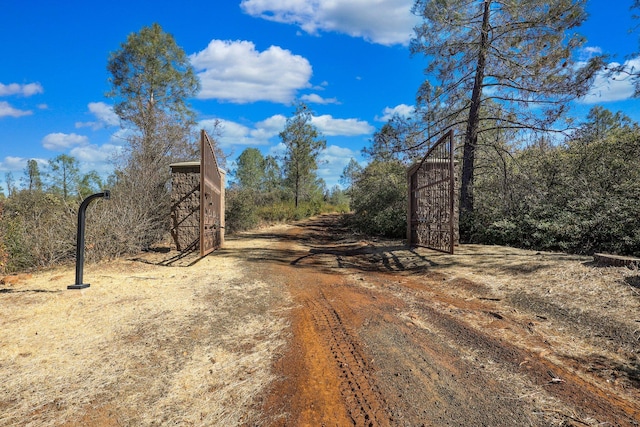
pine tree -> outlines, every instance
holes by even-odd
[[[51,177],[54,189],[62,194],[63,200],[67,200],[72,190],[76,187],[79,182],[79,167],[77,159],[71,156],[64,154],[62,154],[49,161],[49,163],[52,173]]]
[[[117,172],[119,190],[114,191],[114,205],[118,205],[120,198],[127,198],[121,202],[123,206],[122,218],[131,218],[137,228],[146,230],[141,235],[132,237],[144,248],[161,236],[168,229],[170,201],[167,184],[170,178],[169,163],[192,159],[197,149],[193,132],[195,113],[187,103],[188,99],[195,96],[199,89],[199,82],[185,52],[177,45],[172,35],[165,33],[156,22],[149,27],[143,27],[140,32],[130,34],[119,50],[112,53],[109,58],[107,68],[110,73],[111,91],[107,94],[116,100],[114,110],[120,118],[123,126],[128,129],[127,136],[128,147]]]
[[[425,70],[428,77],[417,93],[421,110],[429,115],[430,137],[434,138],[451,128],[464,128],[460,203],[461,233],[472,219],[474,207],[473,188],[476,152],[480,135],[496,128],[505,129],[547,132],[565,118],[569,102],[586,94],[596,73],[602,65],[601,57],[596,57],[581,66],[572,55],[586,40],[572,31],[586,19],[585,6],[586,0],[417,0],[413,11],[425,19],[416,29],[416,35],[411,44],[411,52],[424,54],[429,62]]]
[[[298,104],[293,116],[288,119],[284,130],[280,133],[280,137],[286,148],[284,162],[285,184],[293,193],[295,206],[297,208],[300,200],[314,193],[318,188],[316,172],[318,165],[318,158],[320,153],[326,146],[326,142],[321,136],[315,126],[311,123],[312,115],[305,104]]]
[[[29,192],[38,192],[42,191],[43,184],[42,181],[42,177],[39,166],[37,161],[33,159],[27,160],[27,166],[25,170],[25,179],[27,183],[27,187]]]
[[[263,190],[262,188],[265,178],[265,159],[257,148],[247,148],[241,153],[236,162],[237,166],[235,176],[239,186],[243,189],[259,192]]]

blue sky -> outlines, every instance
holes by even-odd
[[[278,153],[279,134],[297,99],[306,102],[315,113],[313,122],[328,140],[319,174],[330,187],[337,184],[342,170],[351,157],[363,162],[360,151],[392,112],[407,113],[414,102],[416,90],[424,78],[425,57],[410,56],[407,45],[418,19],[410,13],[413,0],[289,0],[159,1],[113,0],[109,2],[2,0],[0,7],[0,190],[6,193],[5,176],[9,171],[18,182],[24,175],[27,160],[36,159],[46,173],[46,161],[64,153],[79,159],[83,173],[94,169],[105,175],[112,169],[109,159],[122,145],[117,117],[113,114],[111,101],[103,95],[109,90],[106,66],[109,53],[118,49],[129,34],[157,21],[189,55],[203,85],[199,96],[190,101],[197,112],[200,126],[208,130],[217,118],[223,123],[221,144],[231,163],[246,147],[257,147],[265,154]],[[589,19],[578,31],[588,39],[584,53],[605,52],[616,62],[633,61],[639,69],[640,59],[628,56],[639,49],[639,31],[629,32],[634,25],[629,8],[633,0],[589,0],[588,5]],[[575,104],[574,114],[581,119],[595,104],[624,113],[640,123],[640,99],[633,99],[631,82],[598,78],[589,96]]]

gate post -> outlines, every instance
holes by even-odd
[[[86,210],[90,202],[97,198],[105,198],[106,200],[110,199],[110,190],[106,190],[101,193],[96,193],[87,197],[81,204],[78,211],[77,237],[76,254],[76,279],[74,285],[69,285],[66,289],[81,289],[88,288],[91,284],[84,284],[83,281],[84,247],[85,239],[84,233],[85,229],[85,222]]]

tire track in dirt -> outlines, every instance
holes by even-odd
[[[584,414],[584,418],[592,417],[616,426],[630,426],[637,425],[635,421],[639,415],[636,407],[614,395],[611,395],[577,375],[566,367],[538,355],[523,348],[518,347],[474,329],[468,325],[452,316],[442,313],[424,303],[420,307],[421,314],[428,318],[431,323],[438,326],[438,330],[452,342],[457,341],[465,344],[480,351],[491,358],[508,367],[510,371],[524,373],[536,384],[547,387],[547,392],[569,405],[580,409]]]
[[[272,235],[277,240],[267,258],[260,261],[261,274],[277,278],[286,286],[295,305],[289,313],[291,336],[289,348],[274,364],[274,372],[281,378],[261,403],[263,415],[260,425],[279,426],[418,426],[422,425],[551,426],[601,425],[636,426],[639,418],[638,405],[599,386],[584,372],[535,350],[549,345],[509,313],[509,308],[495,298],[471,298],[459,289],[440,284],[444,277],[405,272],[399,257],[395,266],[384,262],[388,251],[399,251],[398,246],[371,247],[361,251],[362,242],[335,227],[335,221],[320,218]],[[480,291],[483,285],[470,282],[465,286]]]
[[[438,336],[447,341],[476,351],[506,367],[508,371],[526,375],[536,386],[545,386],[546,392],[583,414],[584,418],[600,419],[609,425],[622,426],[637,426],[640,413],[637,402],[632,402],[608,392],[581,375],[579,367],[562,365],[560,361],[553,361],[528,348],[513,344],[474,327],[460,315],[468,310],[492,314],[492,305],[485,302],[475,301],[455,300],[446,295],[427,291],[429,285],[406,278],[402,286],[394,286],[394,293],[402,295],[402,299],[409,301],[422,320],[438,331]],[[516,330],[520,325],[511,319],[507,313],[496,318],[501,322],[505,322],[505,326]],[[370,279],[386,282],[392,278],[386,273],[370,274]],[[447,313],[442,306],[449,307],[454,314]],[[532,342],[532,348],[539,347]]]
[[[302,227],[289,230],[291,234],[277,244],[274,253],[282,254],[282,258],[273,256],[279,261],[262,266],[261,274],[282,278],[290,294],[295,306],[290,315],[292,337],[288,351],[273,365],[281,380],[276,383],[262,404],[264,424],[272,426],[344,426],[371,427],[392,425],[387,409],[385,399],[375,383],[375,369],[368,361],[353,325],[361,324],[361,316],[355,312],[354,307],[369,306],[372,298],[350,287],[346,275],[319,270],[315,260],[310,260],[314,266],[299,261],[309,257],[310,252],[305,248],[292,251],[292,241],[304,238]]]
[[[315,322],[325,341],[329,343],[331,353],[340,372],[341,384],[341,395],[347,405],[347,410],[354,426],[365,426],[369,427],[389,425],[389,417],[386,413],[385,400],[375,383],[365,357],[356,343],[356,339],[354,334],[349,333],[338,312],[329,302],[324,292],[320,291],[318,298],[307,300],[305,304],[311,311]]]

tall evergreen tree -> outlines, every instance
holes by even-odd
[[[279,165],[277,159],[273,156],[269,155],[265,157],[265,167],[264,186],[265,192],[269,194],[273,194],[277,192],[282,186],[282,171]]]
[[[280,137],[286,148],[284,160],[285,185],[292,191],[296,208],[301,199],[312,194],[318,187],[316,172],[318,165],[318,157],[320,153],[326,146],[326,142],[321,136],[315,126],[311,123],[312,115],[306,105],[302,103],[297,106],[293,116],[288,119],[284,130],[280,133]]]
[[[585,6],[587,0],[416,0],[413,12],[423,17],[423,23],[415,28],[416,35],[411,44],[411,52],[424,54],[429,62],[425,70],[429,77],[419,89],[418,99],[423,111],[429,115],[430,137],[434,137],[451,128],[464,127],[460,206],[462,232],[473,215],[474,203],[473,188],[476,152],[479,136],[496,128],[547,132],[566,116],[566,110],[570,101],[587,93],[595,74],[602,67],[601,58],[596,57],[581,65],[574,57],[574,53],[586,40],[572,31],[586,19]]]
[[[12,173],[8,171],[5,175],[5,179],[7,190],[7,197],[11,197],[14,193],[16,190],[14,178]]]
[[[78,186],[78,191],[81,198],[84,198],[102,189],[105,185],[103,181],[96,171],[92,170],[87,173],[82,175],[79,179]]]
[[[37,191],[41,191],[43,186],[42,177],[39,166],[37,161],[33,159],[27,160],[27,166],[25,170],[25,179],[27,183],[27,188],[30,192]]]
[[[241,188],[256,191],[262,191],[263,184],[265,179],[265,159],[257,148],[247,148],[241,153],[236,162],[237,166],[235,176],[238,183]]]
[[[79,181],[79,167],[77,159],[71,156],[64,154],[62,154],[49,161],[49,164],[52,172],[51,177],[54,190],[60,192],[65,200],[69,197],[70,193],[75,186],[76,188]]]
[[[186,101],[198,92],[200,85],[193,69],[184,51],[177,44],[172,35],[164,32],[159,24],[155,23],[148,27],[143,27],[140,32],[130,34],[119,50],[110,54],[107,67],[111,75],[110,80],[113,89],[107,94],[117,100],[114,109],[120,118],[142,132],[145,138],[155,137],[159,125],[158,118],[170,118],[176,124],[192,125],[195,114]]]
[[[580,126],[571,138],[577,140],[585,144],[603,139],[616,131],[626,130],[637,125],[626,115],[619,111],[615,113],[600,106],[596,106],[591,109],[587,116],[587,121]]]
[[[352,187],[357,180],[360,173],[362,173],[363,167],[352,157],[349,162],[345,168],[344,168],[340,178],[340,182],[348,188]]]
[[[172,35],[166,33],[155,23],[149,27],[144,27],[137,33],[131,33],[118,50],[110,54],[107,67],[110,74],[111,91],[107,94],[115,99],[114,109],[120,118],[123,126],[129,129],[127,140],[128,149],[117,173],[120,191],[115,192],[115,205],[119,196],[128,198],[123,204],[129,208],[122,216],[129,216],[139,226],[143,222],[145,231],[137,239],[142,247],[146,247],[165,232],[169,222],[169,199],[167,182],[170,178],[169,163],[192,158],[197,148],[192,134],[195,113],[187,103],[188,99],[196,95],[199,89],[199,82],[185,52],[177,45]]]

